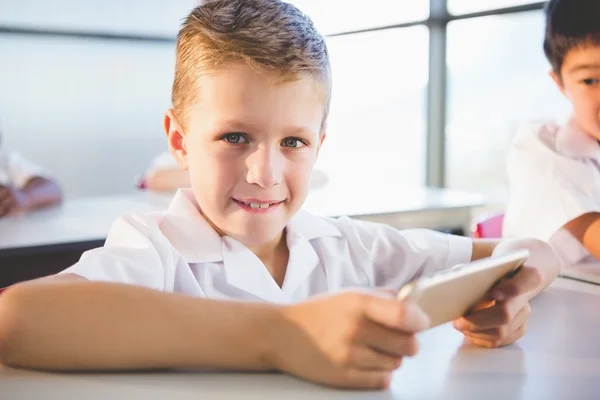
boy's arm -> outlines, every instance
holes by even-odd
[[[249,302],[210,300],[157,291],[129,285],[91,282],[62,275],[54,279],[44,279],[11,287],[0,295],[0,363],[21,367],[54,370],[116,370],[162,368],[210,368],[244,370],[281,370],[309,380],[336,386],[362,388],[383,388],[388,386],[392,373],[400,364],[403,357],[415,355],[417,347],[414,333],[427,328],[429,322],[418,307],[411,303],[402,303],[387,295],[349,292],[315,298],[306,302],[285,306]]]
[[[522,269],[514,282],[517,287],[511,289],[519,293],[527,293],[528,299],[532,299],[549,285],[558,276],[559,270],[558,262],[554,253],[550,246],[545,242],[535,239],[473,239],[473,248],[472,261],[519,249],[526,249],[530,251],[530,256],[526,264],[526,268]]]
[[[189,174],[187,170],[183,170],[178,167],[170,168],[156,169],[147,173],[144,178],[144,183],[149,190],[158,191],[173,191],[180,188],[185,188],[190,186]]]
[[[600,259],[600,213],[596,212],[592,212],[584,214],[565,224],[564,228],[582,244],[592,255],[598,259]]]
[[[214,301],[161,292],[134,286],[66,279],[62,276],[53,282],[39,281],[17,285],[0,294],[0,362],[10,365],[52,370],[89,369],[107,369],[212,367],[219,368],[266,369],[267,363],[264,357],[269,335],[263,328],[272,324],[275,308],[258,304],[235,302]]]

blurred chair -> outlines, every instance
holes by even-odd
[[[503,225],[504,213],[499,213],[501,214],[487,215],[487,216],[478,218],[475,222],[472,227],[472,238],[502,238],[502,229]]]

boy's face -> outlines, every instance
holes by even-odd
[[[575,120],[584,131],[598,140],[600,140],[600,46],[590,45],[584,47],[574,48],[568,51],[564,59],[561,69],[561,77],[551,71],[552,77],[562,92],[571,102],[573,106]]]
[[[180,166],[189,170],[192,189],[202,211],[207,218],[220,233],[233,237],[248,246],[257,246],[277,240],[291,217],[296,213],[307,196],[311,173],[325,134],[320,134],[324,111],[322,96],[315,80],[309,76],[289,83],[276,82],[272,76],[260,74],[243,64],[236,64],[199,78],[199,100],[190,107],[185,133],[170,110],[165,118],[165,126],[169,139],[169,145]]]

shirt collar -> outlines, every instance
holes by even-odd
[[[211,225],[202,215],[198,204],[191,189],[180,189],[175,195],[169,206],[161,223],[161,230],[174,248],[185,258],[187,263],[218,262],[223,261],[223,239]],[[343,235],[329,218],[315,216],[304,210],[300,210],[292,218],[287,225],[288,237],[293,236],[310,241],[315,239],[329,236],[338,237]]]
[[[600,145],[597,140],[583,131],[573,117],[557,131],[555,144],[558,153],[571,157],[579,157],[600,159]]]

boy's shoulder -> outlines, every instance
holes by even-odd
[[[514,136],[512,146],[513,149],[526,149],[532,151],[536,150],[540,151],[544,150],[553,152],[557,152],[556,140],[557,134],[561,128],[561,125],[554,121],[548,120],[539,120],[537,121],[530,121],[521,125]]]
[[[557,159],[582,161],[583,160],[600,156],[600,148],[597,141],[582,130],[578,125],[575,120],[572,119],[562,125],[552,121],[544,121],[532,122],[525,124],[519,129],[514,138],[511,150],[518,153],[521,156],[538,156],[546,158],[551,157]]]

